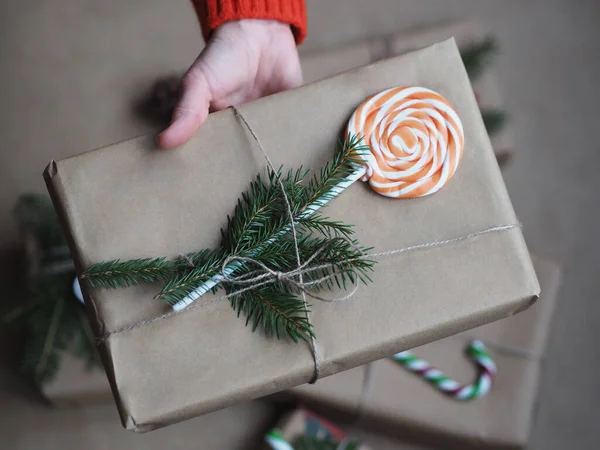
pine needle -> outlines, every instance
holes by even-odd
[[[289,291],[283,284],[264,286],[232,297],[232,306],[239,315],[243,312],[246,317],[246,325],[252,324],[252,332],[259,327],[269,336],[275,336],[278,340],[289,338],[295,342],[302,340],[308,341],[314,334],[310,323],[306,315],[307,310],[297,296]]]
[[[126,261],[117,260],[97,263],[87,268],[82,275],[82,279],[86,280],[92,288],[112,289],[129,287],[138,284],[142,282],[149,283],[166,280],[173,276],[178,272],[180,265],[173,261],[169,261],[162,257],[156,258],[137,259]]]

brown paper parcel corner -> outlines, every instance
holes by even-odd
[[[409,200],[392,200],[375,194],[364,183],[356,183],[327,206],[327,216],[353,224],[361,244],[383,251],[455,238],[486,229],[517,223],[456,44],[452,39],[421,50],[249,103],[240,107],[276,166],[319,168],[328,160],[352,112],[367,96],[400,85],[421,85],[445,95],[461,117],[465,131],[466,147],[458,172],[441,191],[432,196]],[[157,151],[150,136],[141,137],[50,164],[44,176],[66,232],[78,272],[93,263],[108,260],[176,255],[218,245],[221,230],[237,199],[257,173],[265,171],[265,160],[230,108],[213,114],[190,142],[173,152]],[[323,377],[514,314],[530,305],[539,294],[539,286],[519,227],[433,248],[396,255],[378,260],[371,285],[361,287],[351,300],[338,303],[310,302]],[[207,305],[124,333],[113,334],[99,346],[124,426],[135,431],[146,431],[308,382],[315,366],[308,346],[268,338],[244,326],[227,301],[209,302],[215,297],[208,295],[199,300]],[[168,307],[153,298],[157,286],[138,286],[126,289],[93,291],[83,287],[92,326],[97,336],[166,313]]]

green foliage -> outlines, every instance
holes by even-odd
[[[491,37],[487,37],[486,39],[461,50],[461,56],[470,79],[473,82],[481,75],[483,71],[492,61],[498,53],[498,46],[496,41]],[[505,124],[507,118],[506,113],[500,110],[490,109],[482,109],[481,112],[488,134],[491,135],[501,130]]]
[[[222,249],[213,250],[205,249],[187,256],[190,264],[185,270],[181,270],[177,275],[166,282],[156,296],[159,297],[169,305],[173,305],[186,296],[202,284],[206,282],[216,275],[221,272],[222,265],[225,260],[226,255]]]
[[[227,217],[227,226],[222,232],[221,248],[214,250],[207,249],[172,260],[163,258],[101,262],[89,267],[83,274],[93,287],[102,288],[126,287],[143,282],[165,281],[157,296],[170,305],[174,305],[202,285],[220,274],[228,258],[249,258],[275,271],[286,273],[297,269],[297,257],[292,235],[288,207],[282,194],[283,189],[289,201],[293,220],[296,226],[298,249],[302,261],[311,261],[310,267],[317,267],[303,277],[314,290],[332,289],[336,286],[346,288],[348,282],[369,281],[368,272],[372,270],[373,262],[362,257],[367,250],[350,238],[353,233],[352,226],[323,216],[314,212],[338,194],[335,188],[363,164],[360,153],[368,150],[358,137],[349,136],[346,140],[339,143],[332,159],[315,175],[309,178],[307,170],[301,168],[287,172],[268,170],[266,179],[258,175],[238,201],[231,217]],[[273,280],[268,283],[236,295],[242,286],[224,279],[211,290],[225,289],[231,296],[232,305],[239,315],[244,313],[247,324],[279,339],[289,338],[295,341],[309,339],[313,334],[307,315],[307,309],[294,284]],[[259,268],[248,262],[239,260],[227,267],[233,270],[232,277],[251,276]]]
[[[15,300],[11,308],[0,320],[3,325],[14,328],[23,328],[26,332],[26,338],[24,354],[21,364],[21,372],[35,385],[39,387],[53,378],[59,369],[63,352],[70,352],[83,359],[90,368],[99,364],[95,343],[82,306],[72,293],[72,285],[75,275],[72,269],[49,275],[38,276],[28,281],[23,298]],[[19,223],[20,228],[32,234],[41,250],[64,248],[65,242],[52,206],[46,197],[31,195],[20,198],[15,208],[15,215]],[[55,257],[64,259],[65,254],[56,254]],[[47,263],[56,262],[46,256]]]
[[[320,171],[311,178],[305,191],[302,200],[297,206],[299,212],[303,212],[316,205],[322,206],[337,195],[334,188],[364,163],[360,155],[370,151],[367,145],[362,144],[362,138],[358,136],[347,135],[346,140],[339,142],[333,157]]]
[[[481,113],[487,131],[490,136],[503,128],[507,118],[505,112],[499,110],[491,109],[482,109]]]
[[[278,284],[267,285],[236,295],[231,298],[232,305],[239,315],[243,312],[246,317],[246,325],[252,324],[252,332],[260,326],[268,336],[275,336],[278,340],[285,336],[296,342],[300,340],[308,340],[314,335],[307,314],[308,310],[304,306],[303,302],[299,301],[295,293],[291,292],[285,284],[277,283]],[[227,289],[235,292],[235,287]]]
[[[487,37],[486,39],[461,50],[461,56],[466,69],[471,81],[475,81],[481,74],[486,66],[491,62],[498,52],[497,42],[491,37]]]
[[[176,261],[167,260],[162,258],[155,258],[137,259],[125,261],[118,260],[106,262],[101,262],[93,265],[86,269],[82,275],[82,279],[86,280],[92,288],[112,289],[129,287],[141,283],[149,283],[166,280],[175,275],[180,270],[180,264]]]
[[[27,194],[19,198],[13,210],[14,216],[21,229],[25,230],[33,234],[36,238],[40,247],[44,249],[50,248],[54,246],[60,246],[65,244],[61,228],[52,205],[50,201],[44,196],[32,194]]]

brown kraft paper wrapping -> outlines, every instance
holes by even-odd
[[[240,107],[276,166],[320,168],[329,158],[352,112],[365,98],[384,89],[401,85],[421,85],[438,91],[449,100],[463,120],[467,145],[458,172],[440,192],[428,197],[404,201],[379,196],[358,181],[326,207],[327,216],[353,224],[361,244],[383,251],[459,237],[485,229],[517,223],[455,43],[450,40],[426,49],[249,103]],[[265,161],[250,135],[230,109],[211,114],[194,138],[176,151],[157,151],[149,135],[50,164],[44,176],[66,231],[78,272],[98,261],[180,254],[218,245],[227,214],[231,214],[236,201],[257,173],[265,171]],[[519,227],[434,248],[379,259],[370,286],[362,286],[350,301],[336,303],[310,302],[322,376],[331,375],[526,309],[538,295],[539,286]],[[210,302],[216,297],[208,295],[199,300],[207,305],[127,332],[113,335],[99,346],[125,427],[143,432],[310,381],[315,364],[308,346],[269,338],[244,326],[227,301]],[[163,314],[169,308],[154,297],[157,286],[139,286],[127,289],[90,292],[83,287],[94,332],[98,335]]]
[[[488,346],[499,370],[491,390],[487,397],[465,402],[460,402],[449,398],[435,390],[425,382],[390,360],[382,360],[371,365],[371,378],[360,408],[359,403],[365,372],[365,368],[357,368],[320,381],[316,386],[305,385],[294,389],[293,393],[305,404],[338,417],[353,420],[359,419],[357,424],[395,435],[446,448],[483,448],[514,449],[526,447],[535,410],[541,362],[550,327],[552,315],[555,308],[560,280],[560,270],[556,264],[539,258],[533,258],[542,289],[541,297],[532,308],[516,316],[495,322],[415,349],[414,353],[432,364],[457,381],[471,382],[477,369],[464,355],[464,349],[472,338],[482,339]]]

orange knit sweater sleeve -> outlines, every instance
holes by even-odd
[[[213,30],[226,21],[244,19],[265,19],[276,20],[290,24],[294,33],[297,43],[300,44],[306,35],[306,9],[304,0],[191,0],[198,15],[204,38],[208,39]]]

